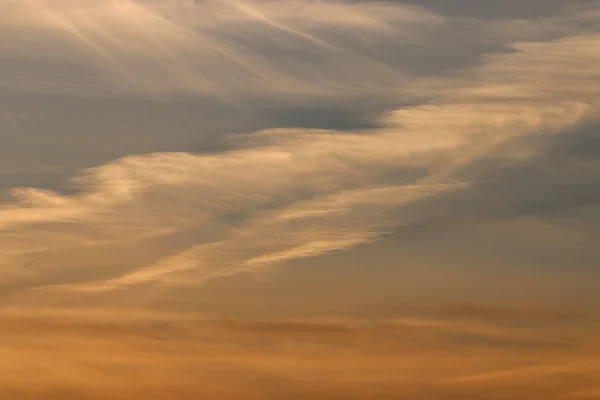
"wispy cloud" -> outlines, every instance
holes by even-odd
[[[382,117],[380,129],[354,133],[285,129],[258,132],[245,137],[247,145],[214,155],[170,153],[131,156],[87,171],[84,175],[75,179],[80,193],[67,195],[28,188],[14,191],[19,201],[3,205],[0,213],[3,260],[7,285],[16,276],[26,277],[27,285],[92,283],[81,288],[106,289],[150,282],[200,282],[209,278],[253,269],[296,258],[312,256],[374,240],[389,228],[407,221],[393,216],[396,209],[465,184],[455,181],[454,172],[485,156],[496,147],[526,135],[553,134],[596,117],[600,106],[597,97],[599,36],[589,33],[553,41],[514,44],[517,52],[489,57],[484,65],[449,80],[424,81],[422,87],[440,93],[429,104],[398,109]],[[393,178],[407,168],[423,170],[422,177],[408,182]]]
[[[169,0],[144,2],[112,0],[101,2],[88,1],[76,2],[59,0],[10,2],[1,6],[0,30],[7,34],[18,32],[18,38],[0,40],[8,67],[0,77],[1,84],[22,90],[45,91],[75,91],[81,94],[113,92],[203,93],[218,96],[238,96],[242,93],[275,93],[322,94],[382,91],[396,91],[401,82],[405,81],[403,74],[369,53],[369,43],[392,43],[410,40],[411,33],[442,23],[442,18],[417,7],[399,4],[288,1],[282,2],[236,1],[229,2],[211,1],[181,3]],[[58,67],[70,69],[69,79],[53,70]]]
[[[130,93],[161,94],[204,94],[233,100],[248,94],[264,96],[277,94],[311,96],[353,95],[404,96],[413,76],[436,70],[435,63],[441,71],[477,62],[477,47],[498,51],[516,40],[546,40],[575,33],[595,18],[592,12],[558,16],[535,21],[522,20],[480,21],[473,19],[450,19],[417,6],[401,2],[288,1],[282,2],[242,0],[223,2],[212,0],[199,2],[111,0],[104,1],[36,0],[20,2],[10,0],[0,5],[0,46],[3,64],[0,85],[14,89],[37,92],[63,92],[89,96]],[[461,65],[463,58],[470,60]]]

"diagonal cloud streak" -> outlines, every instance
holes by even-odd
[[[107,290],[142,284],[196,284],[220,276],[254,270],[293,259],[309,257],[373,241],[396,226],[410,221],[398,212],[406,206],[467,184],[456,180],[456,171],[489,155],[495,148],[528,135],[556,134],[597,117],[600,110],[599,90],[600,35],[590,32],[546,42],[515,43],[514,52],[488,57],[484,64],[451,79],[425,80],[414,85],[437,94],[428,104],[397,109],[381,117],[380,128],[361,132],[306,130],[288,128],[263,131],[241,136],[243,145],[218,154],[161,153],[130,156],[86,171],[74,180],[79,192],[70,195],[30,188],[15,189],[15,202],[0,204],[0,262],[3,266],[0,281],[5,287],[55,287],[80,290]],[[273,6],[267,23],[324,48],[335,45],[303,32],[301,24],[289,16],[287,6]],[[155,24],[165,29],[155,34],[193,47],[187,31],[162,19]],[[258,18],[255,11],[224,16],[213,24],[239,19],[265,23],[265,16]],[[135,8],[141,27],[156,17]],[[371,22],[364,13],[349,22],[355,28]],[[170,68],[189,68],[175,57],[168,62]],[[136,40],[147,40],[151,32],[136,30]],[[156,53],[169,60],[169,46],[157,43],[165,52]],[[262,76],[273,76],[279,68],[259,71]],[[127,12],[135,3],[115,2]],[[406,171],[419,171],[419,178],[406,178]],[[396,6],[386,5],[385,9],[394,11]]]
[[[48,1],[33,0],[25,2],[10,1],[0,6],[0,24],[2,57],[19,65],[25,60],[40,63],[54,63],[57,59],[74,68],[77,79],[30,66],[11,68],[0,74],[0,85],[18,89],[39,92],[73,92],[90,95],[90,87],[97,94],[132,92],[137,93],[201,93],[219,96],[235,96],[244,93],[359,93],[385,90],[392,91],[406,79],[404,74],[371,56],[362,42],[385,42],[391,44],[406,40],[416,31],[441,24],[444,19],[419,8],[407,5],[379,3],[368,4],[358,3],[289,1],[283,2],[240,1],[224,2],[212,0],[185,4],[170,0],[140,2],[127,0],[85,1],[54,0]],[[273,56],[272,49],[287,53]]]

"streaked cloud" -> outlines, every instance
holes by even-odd
[[[379,129],[361,132],[277,129],[258,132],[235,139],[239,147],[214,155],[167,153],[130,156],[90,170],[74,180],[80,193],[68,195],[29,188],[15,190],[16,202],[5,204],[0,212],[4,248],[1,255],[6,265],[5,284],[10,285],[18,275],[30,286],[90,283],[82,288],[107,289],[152,282],[172,283],[201,282],[209,278],[247,271],[297,258],[309,257],[371,241],[394,226],[408,222],[405,217],[393,218],[395,210],[428,197],[469,184],[456,180],[455,172],[490,154],[495,148],[528,135],[556,134],[597,117],[600,104],[595,97],[597,90],[598,35],[590,32],[547,42],[515,43],[515,52],[490,56],[483,65],[451,79],[424,80],[419,86],[439,94],[428,104],[401,108],[382,116]],[[238,18],[254,25],[256,10],[225,17],[224,24]],[[420,169],[422,177],[407,182],[399,178],[404,169]],[[380,5],[402,14],[405,6]],[[285,5],[270,11],[275,16],[288,11]],[[114,7],[138,7],[127,2]],[[365,24],[351,19],[348,24]],[[294,7],[311,7],[300,3]]]
[[[550,335],[542,335],[534,329],[484,324],[461,324],[437,320],[415,319],[377,320],[328,319],[297,320],[291,319],[257,320],[145,314],[116,317],[94,313],[78,315],[3,311],[1,318],[4,329],[0,335],[7,347],[0,348],[1,394],[32,398],[43,394],[50,398],[74,398],[89,396],[100,399],[133,396],[176,396],[183,399],[202,397],[209,399],[275,398],[280,395],[298,399],[321,397],[367,399],[375,393],[381,398],[409,395],[429,399],[441,399],[456,396],[469,399],[487,398],[491,386],[499,398],[510,396],[527,396],[540,390],[553,398],[585,398],[594,393],[594,379],[599,371],[595,357],[599,348],[590,338],[597,333],[596,328],[588,327],[584,336],[557,326]]]
[[[199,93],[231,97],[247,92],[266,94],[271,93],[323,94],[382,91],[394,91],[405,79],[402,73],[369,54],[369,43],[386,43],[390,47],[397,41],[406,41],[419,30],[442,23],[443,19],[420,8],[407,5],[379,3],[306,2],[302,1],[276,2],[240,1],[226,2],[212,1],[194,2],[158,1],[142,2],[113,0],[101,2],[52,0],[4,3],[0,29],[8,33],[18,31],[19,37],[6,37],[0,42],[7,67],[0,79],[3,85],[23,90],[44,91],[75,91],[92,95],[108,92]],[[56,68],[70,69],[70,79],[56,72]]]
[[[181,2],[175,0],[137,1],[108,0],[103,2],[60,0],[19,2],[13,0],[2,3],[0,25],[3,68],[0,84],[6,88],[44,93],[76,93],[80,96],[109,96],[113,94],[141,93],[146,95],[201,94],[237,101],[244,95],[272,96],[276,95],[320,97],[360,95],[368,94],[380,98],[406,96],[406,87],[412,85],[412,77],[461,68],[478,62],[482,53],[503,50],[513,42],[521,40],[548,40],[574,34],[594,21],[594,13],[581,6],[570,13],[535,21],[519,19],[484,21],[470,18],[452,19],[415,4],[400,2],[287,1],[283,2],[242,1],[221,2],[213,0]]]

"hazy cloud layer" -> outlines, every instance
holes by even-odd
[[[74,398],[115,399],[135,397],[160,398],[166,397],[219,399],[334,398],[368,399],[373,397],[395,399],[408,396],[431,400],[452,398],[473,399],[501,399],[515,397],[564,399],[591,398],[597,393],[598,347],[593,338],[597,333],[597,326],[589,324],[576,330],[550,324],[551,330],[542,334],[538,329],[492,324],[455,322],[420,318],[376,320],[326,319],[299,320],[289,319],[267,320],[232,319],[174,315],[169,316],[144,313],[116,316],[108,314],[88,312],[79,314],[41,313],[33,314],[17,310],[3,310],[0,318],[3,324],[0,369],[0,394],[21,398]]]

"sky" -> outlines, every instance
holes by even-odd
[[[0,5],[0,398],[22,399],[160,399],[253,400],[480,399],[583,400],[600,399],[600,169],[600,2],[596,0],[285,0],[3,0]]]

